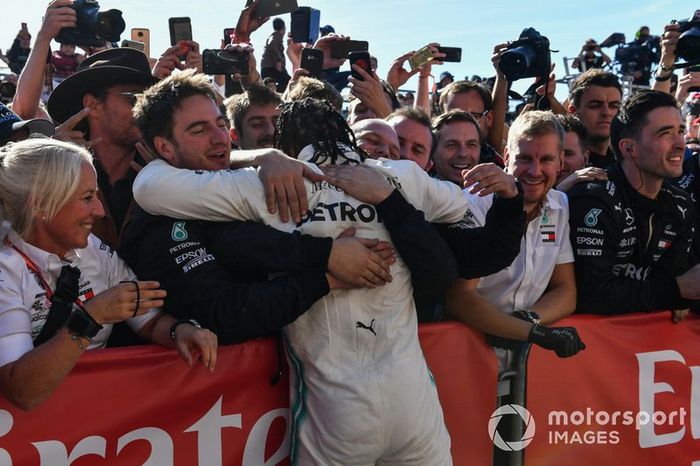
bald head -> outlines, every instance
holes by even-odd
[[[356,138],[358,146],[362,149],[372,158],[376,158],[383,157],[398,160],[400,156],[400,146],[398,136],[392,127],[386,121],[379,119],[373,118],[359,121],[351,126]]]

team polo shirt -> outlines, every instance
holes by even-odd
[[[50,306],[50,300],[41,282],[29,268],[24,258],[10,246],[0,243],[0,367],[18,359],[25,353],[33,349],[33,340],[40,332],[46,321]],[[10,241],[30,259],[39,270],[44,280],[53,291],[63,266],[69,265],[80,269],[79,292],[78,301],[84,303],[99,293],[126,280],[136,280],[135,275],[110,247],[93,235],[89,236],[87,248],[69,251],[64,260],[56,255],[38,248],[24,241],[15,232],[11,231],[7,235]],[[146,313],[126,320],[136,333],[159,312],[155,308]],[[90,343],[88,349],[104,347],[112,328],[112,324],[103,324],[103,327]]]
[[[572,263],[574,259],[569,237],[569,221],[568,200],[564,193],[554,190],[550,190],[541,208],[539,215],[528,223],[525,236],[521,240],[521,249],[519,254],[510,266],[494,274],[481,278],[477,288],[479,294],[503,311],[509,313],[522,309],[527,309],[537,302],[547,288],[555,266],[559,264]],[[493,201],[493,195],[482,197],[470,194],[465,190],[465,196],[470,200],[470,210],[474,216],[472,226],[479,227],[484,225],[487,212]]]

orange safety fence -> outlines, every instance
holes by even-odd
[[[219,348],[217,370],[212,375],[200,365],[189,369],[174,351],[154,346],[145,346],[91,351],[83,356],[80,362],[47,402],[30,413],[21,412],[0,397],[0,466],[61,466],[144,465],[148,466],[231,465],[255,466],[288,464],[288,444],[284,435],[287,426],[288,386],[285,376],[275,387],[268,382],[277,369],[276,342],[272,339],[259,339],[242,344]],[[496,405],[497,362],[492,351],[479,333],[463,325],[451,323],[421,325],[419,332],[422,346],[435,378],[450,434],[455,465],[491,465],[493,447],[487,432],[488,420]]]

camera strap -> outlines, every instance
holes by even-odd
[[[67,265],[63,266],[58,278],[55,291],[51,289],[35,263],[22,251],[18,248],[6,237],[4,243],[13,249],[23,258],[29,271],[36,277],[38,282],[44,290],[51,303],[44,325],[40,332],[34,340],[34,346],[36,347],[47,341],[55,335],[71,314],[74,304],[78,305],[78,307],[83,308],[82,303],[78,300],[79,292],[79,281],[81,273],[78,268]]]

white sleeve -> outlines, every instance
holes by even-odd
[[[33,343],[31,335],[31,311],[24,305],[22,294],[22,278],[18,274],[21,267],[11,267],[12,264],[3,263],[0,269],[0,367],[18,359],[24,354],[33,349]]]
[[[399,189],[409,203],[424,213],[427,221],[437,223],[455,223],[463,219],[468,210],[468,202],[462,194],[462,189],[454,183],[439,180],[431,177],[415,163],[408,161],[393,161],[391,166],[397,168],[385,172],[392,178],[393,173],[397,176],[389,181]]]
[[[133,186],[134,199],[143,209],[152,214],[190,220],[199,219],[213,221],[242,220],[261,220],[261,209],[266,210],[264,191],[256,170],[250,169],[210,171],[179,169],[161,160],[155,160],[144,167],[137,176]]]

